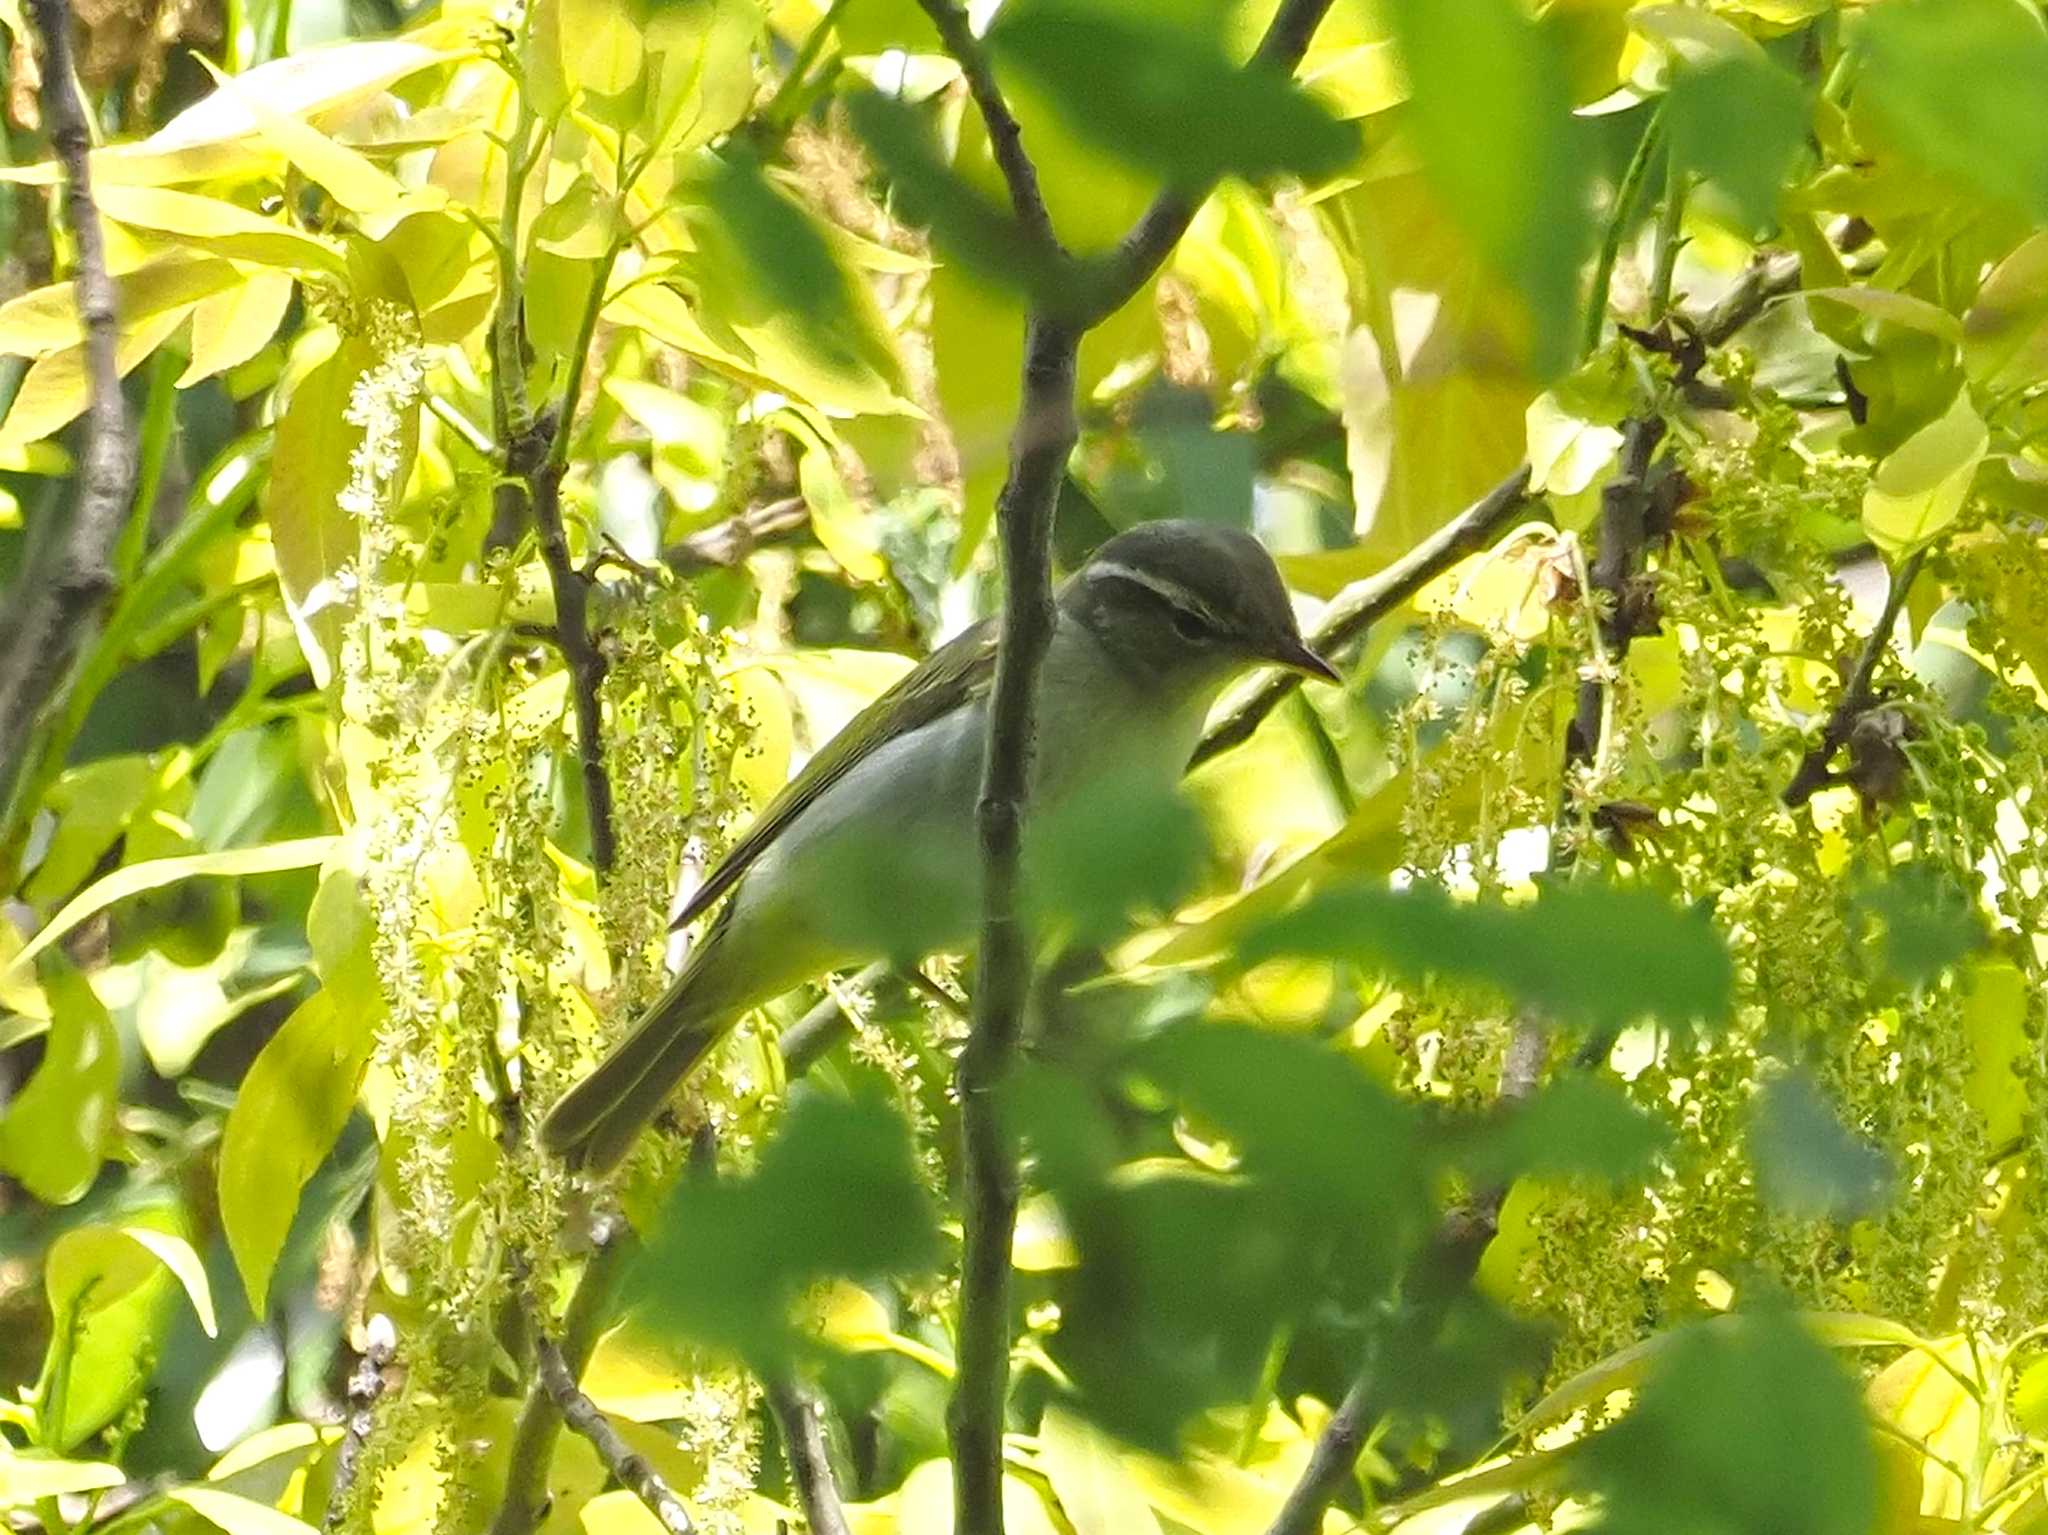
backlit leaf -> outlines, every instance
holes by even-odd
[[[121,1067],[120,1041],[107,1011],[80,973],[68,965],[52,967],[43,984],[52,1014],[42,1063],[0,1116],[0,1167],[24,1186],[32,1196],[50,1205],[72,1204],[89,1190],[112,1147]]]
[[[283,323],[295,290],[295,279],[284,273],[257,272],[248,274],[235,287],[204,300],[193,309],[190,359],[177,384],[183,388],[237,367],[255,355],[276,336]]]

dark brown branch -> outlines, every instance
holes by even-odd
[[[961,69],[969,91],[988,132],[992,154],[1006,184],[1014,212],[1026,235],[1048,260],[1064,262],[1068,256],[1053,227],[1035,167],[1023,145],[1020,127],[995,81],[987,56],[974,34],[965,8],[951,0],[918,0],[939,34],[943,47]]]
[[[1083,300],[1085,324],[1092,327],[1129,302],[1153,276],[1183,236],[1211,189],[1206,186],[1168,188],[1153,202],[1108,258],[1098,264]],[[1292,74],[1333,0],[1285,0],[1264,35],[1249,68]]]
[[[1886,602],[1846,682],[1843,693],[1827,719],[1818,742],[1804,754],[1781,799],[1788,808],[1803,806],[1820,790],[1836,780],[1829,766],[1836,753],[1849,742],[1858,723],[1878,700],[1871,689],[1876,668],[1892,642],[1903,606],[1928,553],[1925,548],[1913,551],[1891,576]]]
[[[751,508],[689,535],[663,550],[661,560],[679,575],[739,566],[758,548],[808,525],[810,514],[807,503],[801,497],[788,497]]]
[[[360,1468],[362,1453],[374,1429],[375,1409],[386,1388],[386,1372],[395,1354],[395,1334],[387,1318],[376,1316],[369,1323],[365,1351],[346,1387],[349,1410],[337,1454],[336,1464],[322,1526],[330,1532],[338,1529],[346,1516]]]
[[[1375,576],[1349,587],[1330,605],[1309,641],[1320,655],[1340,654],[1365,636],[1372,626],[1405,604],[1426,584],[1461,559],[1486,547],[1505,524],[1528,504],[1529,467],[1525,463],[1481,499]],[[1299,673],[1276,671],[1263,679],[1255,690],[1212,727],[1199,746],[1190,766],[1196,766],[1248,739],[1267,716],[1302,684]]]
[[[565,466],[547,462],[532,470],[528,483],[542,558],[548,573],[555,603],[554,636],[568,671],[576,732],[576,753],[584,788],[593,863],[600,874],[609,872],[616,856],[613,799],[602,733],[601,692],[608,664],[590,629],[589,600],[591,577],[572,562],[561,510],[560,490]]]
[[[544,1384],[564,1423],[590,1443],[615,1480],[623,1487],[633,1492],[671,1535],[695,1535],[695,1526],[685,1506],[650,1462],[628,1446],[611,1422],[580,1387],[560,1345],[542,1332],[536,1341],[536,1364],[540,1381]]]
[[[30,10],[43,42],[42,103],[56,157],[63,169],[65,218],[78,249],[73,288],[81,321],[89,398],[78,504],[66,527],[53,530],[39,557],[23,570],[5,606],[12,620],[0,626],[0,810],[8,806],[20,786],[36,780],[30,763],[41,724],[69,687],[73,661],[96,626],[118,582],[114,555],[129,514],[137,451],[121,392],[116,291],[107,271],[103,235],[91,188],[89,138],[83,103],[76,87],[68,0],[30,0]]]
[[[1607,692],[1635,637],[1655,627],[1642,610],[1647,599],[1636,588],[1637,571],[1647,538],[1653,492],[1650,475],[1652,458],[1667,429],[1663,416],[1647,412],[1630,418],[1625,425],[1617,470],[1602,492],[1599,541],[1590,572],[1592,591],[1585,596],[1596,601],[1608,675],[1586,677],[1580,683],[1574,717],[1567,730],[1565,760],[1567,769],[1596,761]]]
[[[763,1385],[782,1438],[790,1477],[811,1535],[849,1535],[841,1495],[831,1464],[819,1406],[809,1394],[790,1380],[767,1380]]]
[[[1031,942],[1017,898],[1021,834],[1035,742],[1037,674],[1052,632],[1051,535],[1059,485],[1076,438],[1075,380],[1080,332],[1041,314],[1028,322],[1021,411],[1013,442],[1010,472],[996,507],[1006,589],[978,812],[983,881],[981,936],[971,1032],[958,1067],[963,1175],[963,1248],[956,1350],[958,1370],[948,1413],[955,1488],[955,1529],[982,1535],[1002,1535],[1001,1457],[1010,1345],[1010,1256],[1018,1203],[1016,1162],[996,1102],[1017,1054],[1031,982]]]

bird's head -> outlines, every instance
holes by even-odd
[[[1188,520],[1163,520],[1143,523],[1106,541],[1062,589],[1061,606],[1090,630],[1112,658],[1152,687],[1216,685],[1237,672],[1259,664],[1279,665],[1331,683],[1342,680],[1334,668],[1303,641],[1282,580],[1272,558],[1254,537],[1236,528]]]

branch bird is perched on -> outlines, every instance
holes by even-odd
[[[616,1164],[678,1083],[745,1011],[825,972],[882,957],[906,959],[965,944],[978,913],[980,864],[975,817],[998,632],[988,620],[943,646],[858,716],[770,803],[686,905],[679,926],[731,896],[666,993],[609,1056],[557,1103],[542,1126],[543,1141],[572,1164],[596,1170]],[[1336,682],[1336,671],[1303,642],[1277,569],[1257,540],[1238,530],[1188,521],[1158,521],[1109,539],[1058,592],[1054,630],[1041,668],[1031,792],[1035,809],[1120,779],[1135,790],[1170,790],[1188,764],[1213,701],[1225,683],[1250,666],[1273,663]]]

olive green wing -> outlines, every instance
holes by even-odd
[[[696,919],[725,895],[796,817],[878,746],[910,733],[986,693],[992,684],[997,644],[997,627],[991,618],[957,635],[875,700],[809,759],[804,769],[772,799],[687,902],[673,925],[678,928]]]

